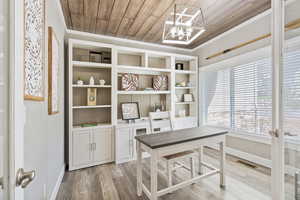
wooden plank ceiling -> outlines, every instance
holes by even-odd
[[[206,27],[207,31],[195,40],[194,42],[187,46],[179,45],[179,47],[188,48],[193,48],[211,39],[269,8],[271,5],[271,0],[61,0],[63,10],[67,25],[69,29],[99,34],[112,36],[148,42],[161,44],[164,21],[173,8],[174,3],[186,4],[203,8],[204,17],[207,25]]]

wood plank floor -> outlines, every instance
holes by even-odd
[[[57,200],[147,200],[148,198],[144,195],[141,197],[136,196],[136,164],[135,161],[119,165],[109,164],[98,166],[66,173],[57,196]],[[270,171],[264,167],[247,165],[243,164],[236,158],[231,156],[227,156],[227,167],[226,172],[227,184],[226,189],[219,188],[219,178],[217,175],[203,180],[198,183],[176,191],[170,194],[158,198],[162,200],[205,200],[203,199],[218,200],[222,199],[231,200],[270,200]],[[217,152],[211,149],[205,149],[205,161],[206,161],[218,167]],[[175,184],[189,177],[189,173],[182,169],[178,169],[173,176]],[[149,160],[144,160],[146,168],[143,172],[143,177],[144,183],[148,188],[150,183],[149,176],[149,168],[147,168]],[[166,179],[163,175],[159,175],[158,179],[159,185],[159,189],[166,187]]]

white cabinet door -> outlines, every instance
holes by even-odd
[[[88,130],[83,130],[79,131],[73,131],[73,146],[72,144],[73,150],[73,165],[76,166],[86,165],[90,163],[91,163],[92,159],[91,148],[91,132]]]
[[[126,162],[132,159],[133,150],[132,133],[132,128],[129,128],[123,127],[121,128],[117,128],[116,131],[116,163],[119,163]]]
[[[92,142],[93,148],[93,161],[97,163],[101,163],[110,162],[113,160],[112,149],[113,146],[112,141],[113,143],[112,136],[112,129],[110,128],[97,128],[93,130],[93,144]]]

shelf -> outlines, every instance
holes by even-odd
[[[175,87],[175,89],[195,89],[195,87],[191,86],[193,87]]]
[[[97,105],[95,106],[74,106],[71,108],[76,109],[84,109],[99,108],[109,108],[112,106],[110,105]]]
[[[170,69],[164,68],[148,68],[140,66],[141,67],[132,66],[122,65],[118,65],[118,72],[128,72],[136,74],[151,74],[156,73],[154,74],[165,72],[165,73],[169,73],[173,70]]]
[[[172,92],[168,91],[119,91],[116,93],[121,94],[169,94]]]
[[[74,61],[72,61],[73,67],[80,67],[95,68],[105,69],[109,69],[113,66],[110,64],[100,63],[90,62]]]
[[[179,105],[192,104],[196,103],[194,102],[177,102],[174,104]]]
[[[77,88],[110,88],[113,86],[109,85],[79,85],[73,84],[72,87]]]
[[[112,124],[110,123],[99,123],[95,126],[85,127],[81,127],[80,125],[76,126],[73,125],[73,131],[74,129],[77,130],[85,130],[97,128],[112,127]]]
[[[175,70],[175,73],[180,74],[196,74],[197,72],[196,71],[184,70]]]

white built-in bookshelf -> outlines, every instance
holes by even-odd
[[[146,120],[149,116],[149,112],[153,112],[156,105],[162,105],[163,109],[171,112],[174,123],[177,129],[197,126],[198,118],[198,74],[197,57],[192,56],[150,51],[143,49],[130,48],[113,45],[81,40],[69,39],[68,88],[68,113],[69,159],[69,169],[77,169],[82,167],[89,166],[114,160],[114,156],[105,158],[107,159],[95,161],[93,156],[89,161],[81,161],[85,158],[76,158],[75,152],[74,148],[79,148],[75,138],[87,134],[90,139],[86,139],[90,149],[94,148],[94,142],[90,142],[95,138],[94,131],[108,130],[113,136],[108,138],[111,142],[110,146],[114,146],[113,138],[115,127],[122,125],[124,128],[124,123],[121,119],[121,103],[130,102],[138,102],[141,117]],[[138,89],[134,91],[126,91],[122,89],[121,84],[122,74],[136,74],[138,77]],[[153,78],[158,75],[166,75],[168,78],[168,89],[159,91],[148,89],[153,87],[152,83]],[[106,59],[105,62],[92,62],[90,56],[90,51],[97,52],[102,52]],[[87,95],[90,88],[97,90],[96,105],[88,105]],[[192,94],[192,101],[184,101],[184,94]],[[175,63],[181,63],[184,69],[175,69]],[[95,80],[95,84],[90,84],[89,81],[92,75]],[[83,86],[77,83],[78,79],[83,80]],[[99,80],[105,80],[105,85],[100,85]],[[79,141],[84,139],[80,137]]]

